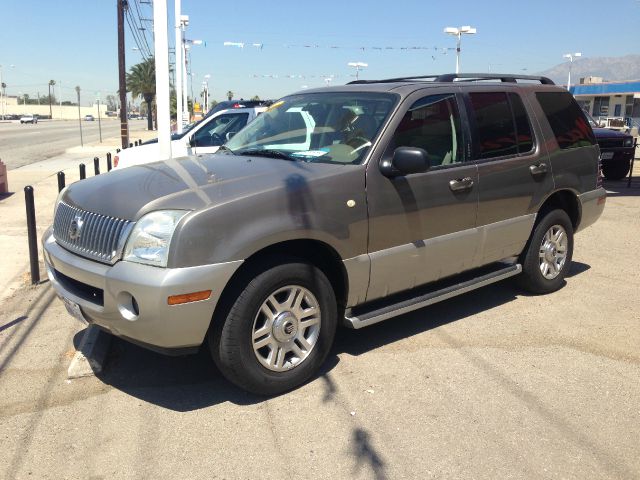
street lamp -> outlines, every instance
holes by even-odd
[[[362,62],[350,62],[349,61],[348,66],[353,67],[356,69],[356,82],[359,78],[359,71],[364,68],[369,66],[367,65],[369,64]]]
[[[574,58],[580,57],[583,55],[579,52],[571,54],[572,53],[565,54],[564,53],[563,58],[568,58],[570,61],[568,77],[567,86],[567,90],[570,90],[571,82],[571,75],[572,65]]]
[[[463,26],[458,28],[454,27],[447,27],[444,29],[444,33],[455,36],[457,37],[456,58],[456,74],[460,73],[460,61],[461,41],[462,35],[472,35],[477,33],[477,29],[470,26]]]

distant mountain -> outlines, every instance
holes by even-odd
[[[603,77],[604,81],[615,81],[640,80],[640,55],[628,55],[621,57],[603,57],[581,58],[574,60],[571,72],[572,76],[572,84],[577,84],[580,78],[590,76],[596,76]],[[566,61],[540,73],[540,75],[547,76],[559,84],[566,84],[569,68],[569,60]]]

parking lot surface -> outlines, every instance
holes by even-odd
[[[359,331],[342,329],[321,375],[297,390],[274,398],[255,397],[240,391],[224,380],[214,367],[205,349],[193,357],[163,357],[114,338],[102,375],[68,381],[65,374],[84,327],[69,317],[48,283],[20,289],[4,302],[0,317],[0,478],[272,478],[395,479],[436,478],[627,479],[640,478],[640,358],[638,239],[640,235],[640,188],[630,189],[622,182],[607,183],[610,194],[601,220],[576,236],[574,261],[565,287],[548,296],[526,296],[509,280]]]

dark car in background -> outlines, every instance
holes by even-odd
[[[612,129],[600,127],[599,123],[587,113],[585,113],[592,128],[601,152],[600,156],[603,176],[609,180],[619,180],[627,176],[630,170],[631,162],[633,161],[635,150],[635,142],[633,136],[624,132]]]

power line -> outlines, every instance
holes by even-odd
[[[125,9],[125,18],[128,25],[137,47],[141,53],[144,59],[147,60],[151,55],[149,48],[140,36],[141,35],[139,31],[136,23],[130,8]]]
[[[144,42],[149,53],[151,52],[151,49],[148,40],[147,42],[147,37],[146,33],[148,28],[143,27],[143,17],[140,10],[139,2],[138,0],[134,0],[134,6],[136,10],[138,19],[139,29],[142,33],[141,35]],[[134,18],[134,24],[136,23]]]

